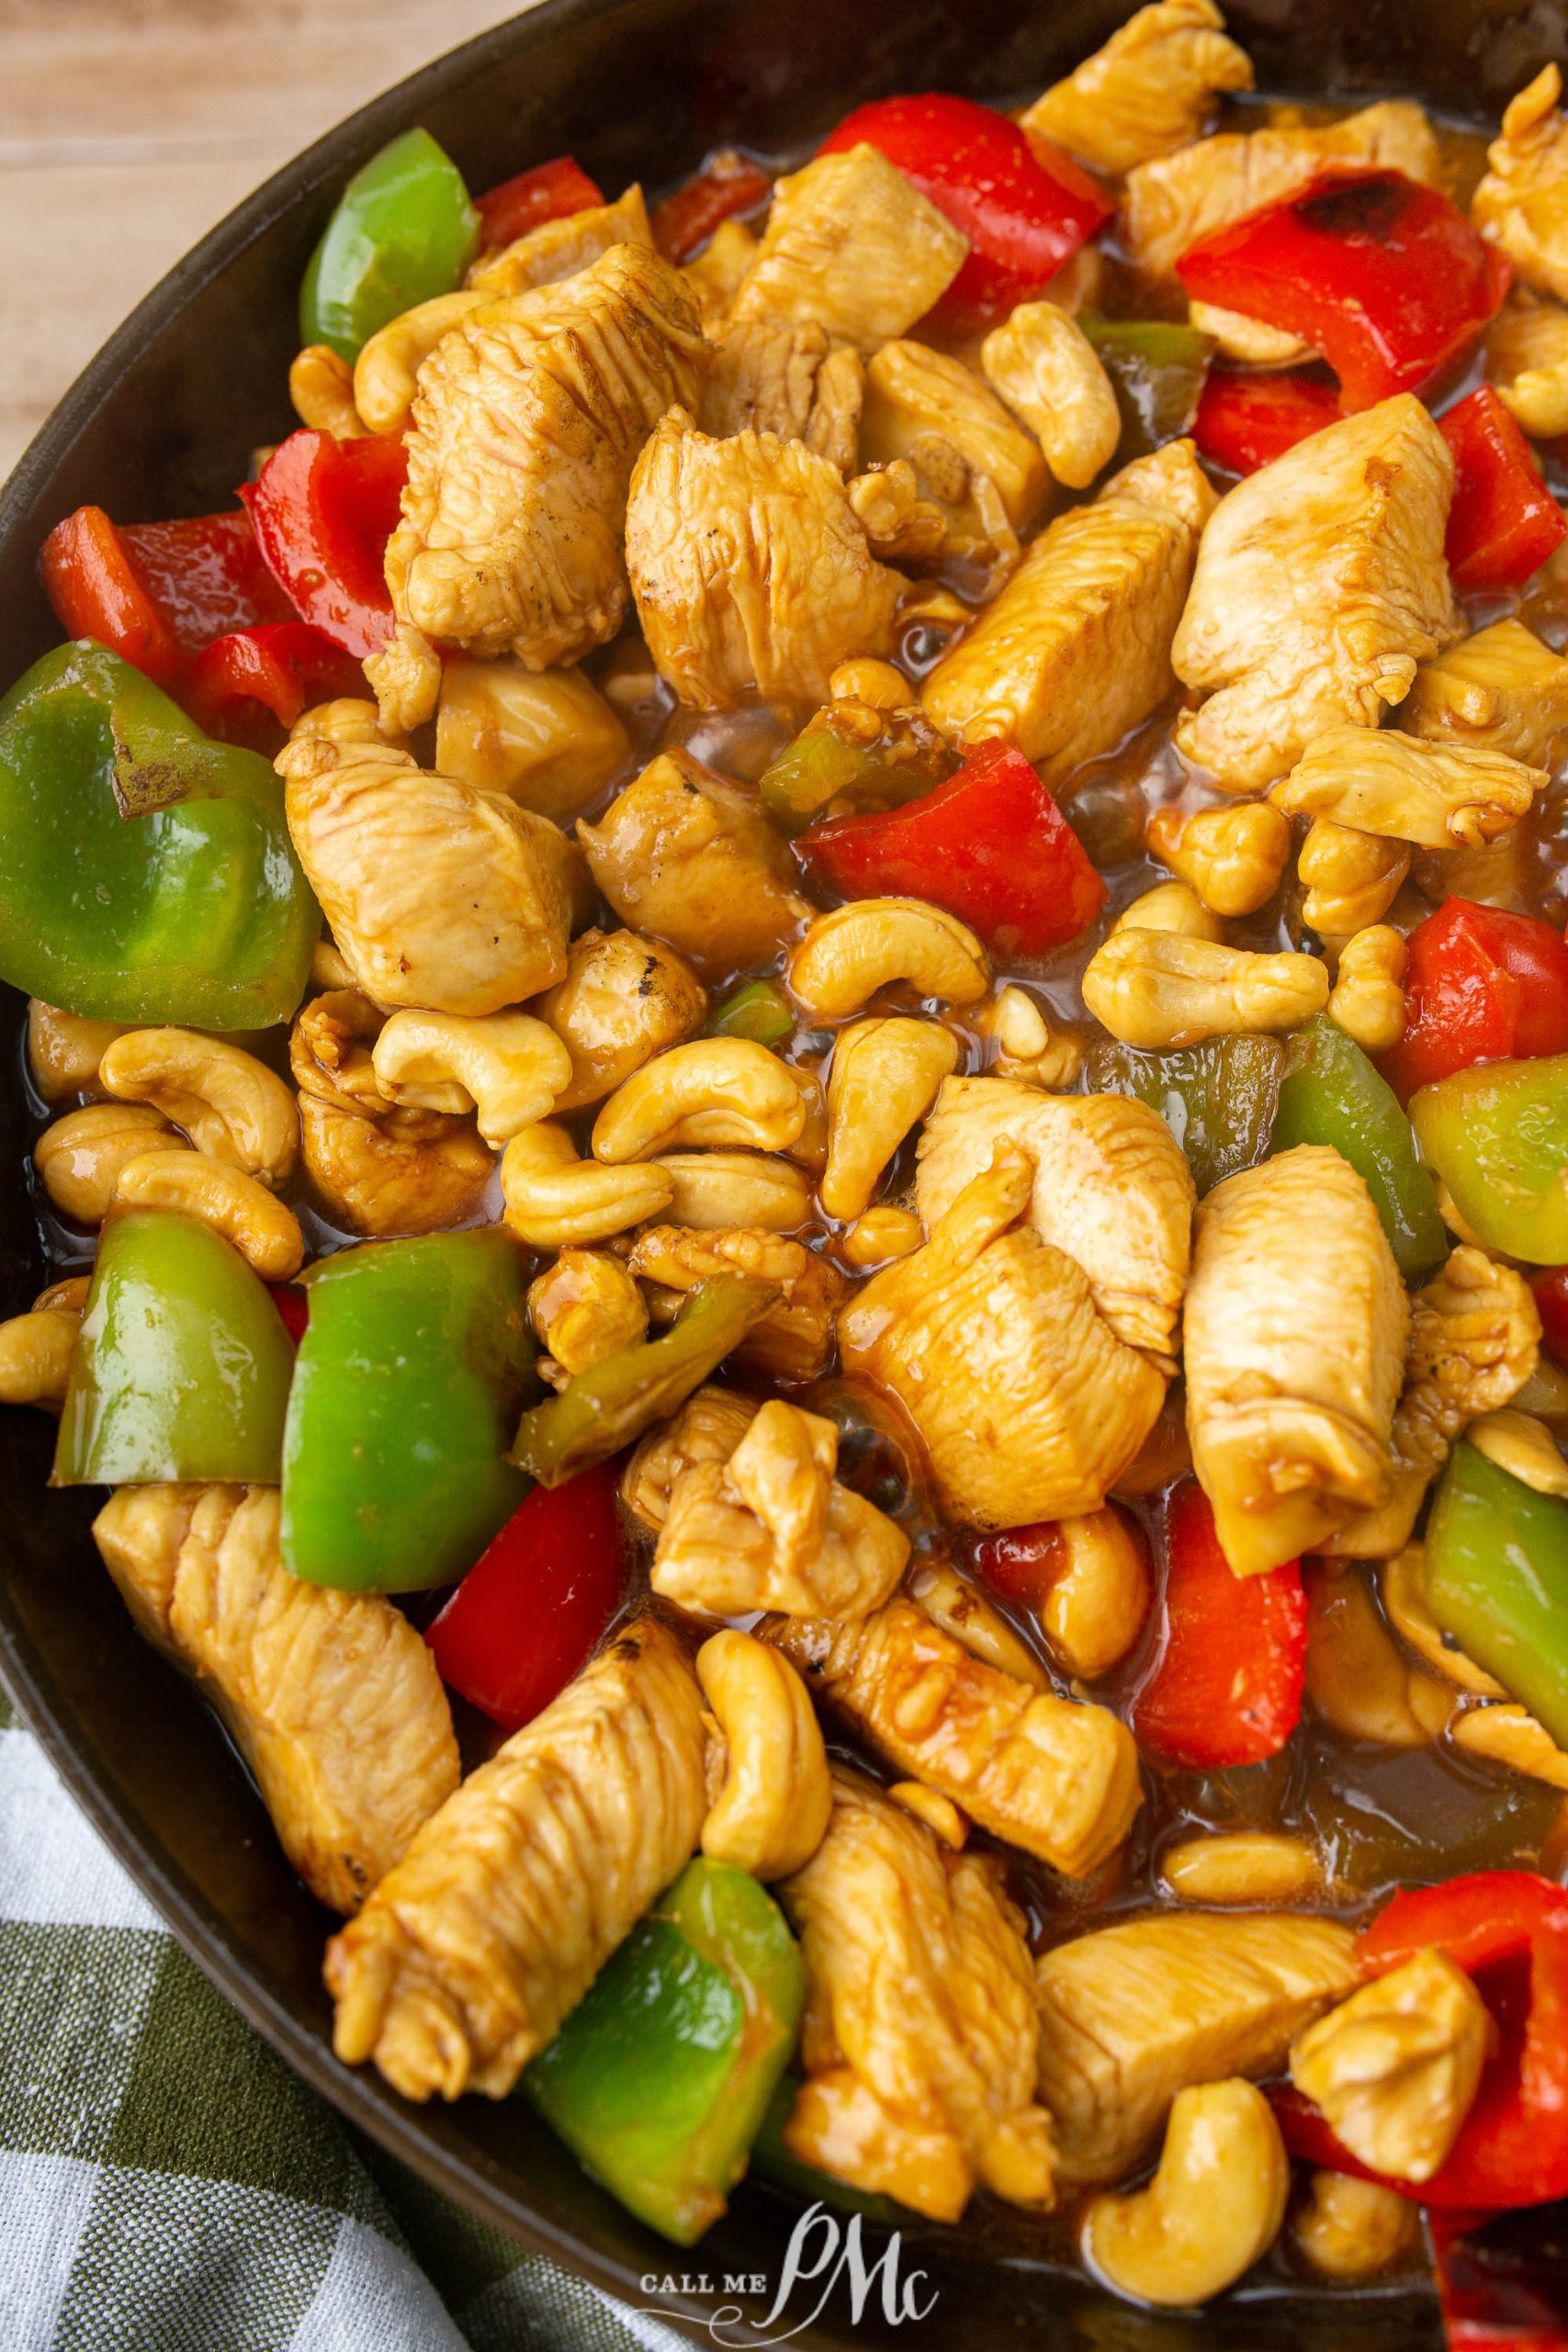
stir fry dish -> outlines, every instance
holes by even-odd
[[[1351,110],[1265,103],[1212,0],[1157,0],[1021,111],[919,93],[867,104],[805,155],[723,153],[653,207],[558,157],[477,198],[424,130],[395,139],[345,188],[304,279],[290,430],[216,514],[141,523],[83,506],[50,534],[41,578],[66,635],[0,702],[0,972],[27,995],[34,1188],[51,1284],[0,1332],[0,1395],[59,1417],[53,1483],[105,1488],[96,1545],[137,1625],[219,1710],[305,1886],[340,1919],[324,1952],[338,2054],[414,2100],[522,2097],[634,2215],[686,2245],[750,2177],[898,2226],[1010,2231],[1136,2303],[1200,2306],[1262,2263],[1276,2284],[1415,2278],[1457,2221],[1568,2196],[1568,121],[1554,65],[1515,97],[1491,143],[1396,96]]]

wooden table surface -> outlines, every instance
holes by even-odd
[[[184,251],[274,169],[376,92],[489,25],[518,13],[527,0],[0,0],[0,199],[6,229],[0,252],[0,479],[4,479],[54,402],[111,329]]]

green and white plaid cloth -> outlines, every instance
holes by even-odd
[[[366,2141],[290,2073],[194,1966],[70,1799],[41,1751],[0,1697],[0,2346],[6,2352],[682,2352],[679,2338],[657,2321],[631,2312],[448,2203]]]

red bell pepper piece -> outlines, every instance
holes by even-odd
[[[1049,791],[1020,752],[997,741],[980,745],[953,777],[897,808],[828,820],[810,828],[796,843],[818,874],[845,899],[884,895],[918,896],[960,917],[996,952],[1036,957],[1077,936],[1100,911],[1107,889]]]
[[[658,251],[676,265],[689,260],[726,220],[753,210],[769,197],[773,184],[772,175],[750,158],[734,150],[724,150],[708,161],[702,171],[652,208],[650,224]]]
[[[1313,345],[1338,376],[1343,411],[1351,413],[1401,391],[1421,392],[1464,359],[1498,308],[1510,280],[1509,265],[1443,194],[1393,171],[1335,166],[1295,197],[1256,211],[1197,242],[1177,263],[1178,274],[1190,295],[1287,329]]]
[[[164,687],[177,684],[186,658],[220,633],[285,617],[290,610],[261,557],[248,515],[241,506],[231,512],[145,526],[116,526],[102,508],[84,505],[51,531],[39,555],[43,583],[58,619],[71,637],[93,637]]]
[[[1275,459],[1312,435],[1340,419],[1338,391],[1326,369],[1316,368],[1270,373],[1214,368],[1207,377],[1191,427],[1200,455],[1213,464],[1245,477]]]
[[[1171,1498],[1166,1521],[1165,1639],[1157,1662],[1134,1700],[1131,1721],[1140,1743],[1171,1761],[1191,1770],[1210,1770],[1259,1762],[1282,1748],[1300,1721],[1307,1637],[1307,1608],[1297,1561],[1258,1576],[1237,1577],[1231,1569],[1219,1544],[1210,1503],[1196,1483],[1187,1483]]]
[[[310,703],[365,693],[364,673],[355,659],[311,623],[290,620],[224,635],[204,649],[192,662],[182,690],[183,705],[205,733],[218,740],[261,748],[268,739],[276,742],[276,721],[288,728]]]
[[[298,1347],[305,1333],[309,1321],[309,1292],[302,1285],[291,1283],[280,1283],[267,1285],[274,1303],[293,1343]]]
[[[1043,288],[1115,211],[1111,198],[1069,157],[1042,141],[1032,141],[1002,114],[972,100],[945,93],[891,97],[856,109],[824,141],[820,153],[839,152],[863,141],[874,146],[968,237],[972,251],[931,314],[931,320],[957,332],[984,324]]]
[[[1455,587],[1466,594],[1496,593],[1522,587],[1568,535],[1568,519],[1545,486],[1523,432],[1493,387],[1484,384],[1438,419],[1438,426],[1454,457],[1457,476],[1447,526],[1446,554]]]
[[[480,224],[480,251],[493,251],[506,246],[545,221],[604,205],[603,191],[570,156],[561,156],[523,172],[474,199]]]
[[[1531,1057],[1568,1053],[1568,944],[1559,928],[1542,920],[1451,897],[1410,933],[1405,983],[1406,1026],[1399,1043],[1381,1058],[1383,1073],[1403,1097],[1481,1060]]]
[[[101,507],[83,506],[56,526],[45,541],[39,559],[43,586],[58,620],[71,639],[94,638],[162,686],[170,686],[177,678],[184,660],[172,628],[138,578],[119,534]]]
[[[1057,1522],[1042,1522],[1016,1527],[983,1538],[975,1548],[974,1564],[978,1573],[1004,1598],[1039,1616],[1067,1564],[1067,1556]]]
[[[1542,1343],[1549,1355],[1562,1367],[1568,1368],[1568,1265],[1550,1269],[1532,1277],[1531,1288],[1542,1327]]]
[[[462,1581],[425,1634],[443,1679],[510,1733],[541,1712],[583,1667],[623,1596],[624,1572],[617,1501],[618,1463],[604,1463],[580,1473],[555,1488],[535,1487]]]
[[[1568,2352],[1568,2300],[1563,2296],[1562,2240],[1556,2232],[1540,2230],[1538,2215],[1529,2215],[1529,2241],[1519,2245],[1519,2228],[1494,2216],[1468,2217],[1444,2211],[1429,2216],[1428,2230],[1448,2352]]]
[[[255,482],[241,488],[262,553],[299,618],[313,623],[344,650],[361,660],[383,647],[392,632],[391,603],[382,570],[386,542],[398,524],[400,502],[407,473],[407,455],[400,438],[368,436],[341,442],[326,432],[300,429],[276,447]]]

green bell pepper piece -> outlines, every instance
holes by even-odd
[[[784,2139],[784,2128],[801,2083],[798,2077],[785,2074],[776,2085],[752,2148],[750,2172],[808,2200],[818,2200],[893,2228],[906,2227],[922,2218],[890,2197],[856,2188],[792,2154]]]
[[[362,1245],[330,1259],[308,1274],[310,1317],[298,1353],[284,1438],[281,1539],[284,1563],[305,1581],[356,1591],[401,1592],[450,1583],[468,1568],[525,1496],[528,1483],[504,1459],[507,1434],[528,1384],[531,1357],[521,1255],[509,1233],[493,1227]]]
[[[1357,1044],[1325,1013],[1311,1018],[1289,1043],[1271,1136],[1271,1151],[1277,1153],[1305,1144],[1333,1147],[1362,1178],[1376,1207],[1402,1275],[1412,1279],[1441,1263],[1450,1246],[1429,1174],[1420,1165],[1410,1124],[1394,1093]]]
[[[1224,1178],[1266,1159],[1285,1051],[1279,1040],[1262,1035],[1231,1035],[1189,1048],[1149,1054],[1113,1041],[1100,1042],[1089,1047],[1086,1062],[1089,1091],[1132,1095],[1162,1114],[1187,1157],[1201,1197]]]
[[[1567,1055],[1476,1064],[1420,1090],[1410,1100],[1409,1114],[1425,1158],[1447,1186],[1462,1217],[1484,1245],[1537,1265],[1568,1263],[1568,1058]]]
[[[1568,1502],[1533,1489],[1461,1441],[1445,1471],[1430,1514],[1424,1549],[1423,1582],[1427,1604],[1440,1627],[1543,1724],[1559,1746],[1568,1746]]]
[[[479,221],[457,165],[428,132],[416,127],[385,145],[349,182],[308,266],[300,294],[299,321],[304,344],[325,344],[351,364],[372,334],[408,310],[457,288],[479,245]]]
[[[690,2245],[723,2212],[794,2047],[806,1996],[805,1963],[776,1902],[750,1874],[701,1859],[692,1862],[604,1967],[552,2041],[522,2077],[525,2094],[574,2153],[636,2216],[677,2243]]]
[[[62,1415],[52,1479],[56,1486],[192,1481],[276,1483],[294,1351],[272,1296],[238,1251],[206,1223],[170,1212],[138,1208],[117,1213],[104,1226]]]
[[[739,1036],[774,1047],[793,1034],[796,1023],[781,986],[773,980],[761,979],[749,983],[723,1001],[709,1017],[705,1033],[712,1036]]]
[[[758,797],[766,814],[784,831],[792,835],[806,829],[839,797],[874,773],[878,763],[874,754],[860,744],[846,741],[829,728],[811,728],[790,742],[758,779]]]
[[[0,703],[0,976],[41,1000],[94,1019],[220,1029],[265,1027],[292,1015],[303,993],[321,918],[287,832],[282,781],[257,753],[207,740],[147,677],[89,639],[42,656]]]
[[[1125,465],[1188,432],[1192,423],[1215,345],[1211,337],[1185,324],[1162,321],[1113,321],[1086,313],[1077,321],[1110,379],[1121,412],[1122,430],[1114,462]]]

